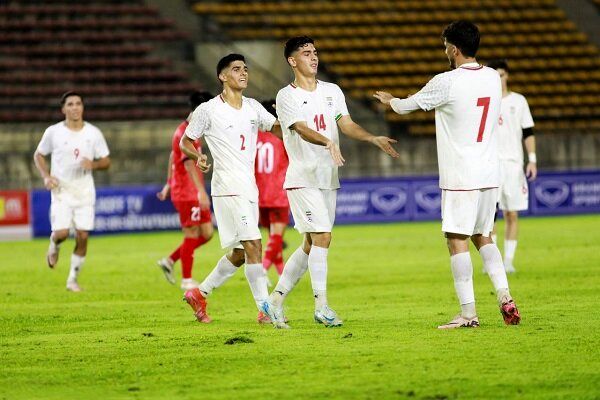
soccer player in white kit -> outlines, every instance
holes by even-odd
[[[50,219],[52,232],[47,257],[48,266],[53,269],[58,261],[60,244],[67,239],[71,228],[75,229],[76,246],[71,257],[71,265],[66,287],[68,291],[81,292],[77,279],[85,260],[89,231],[94,229],[94,220],[95,188],[92,174],[93,170],[107,169],[110,165],[109,150],[104,137],[98,128],[83,120],[84,106],[82,96],[72,91],[64,94],[61,99],[61,105],[65,120],[51,126],[46,129],[34,155],[34,162],[44,181],[44,185],[51,193]],[[51,155],[51,165],[49,170],[45,157]]]
[[[536,146],[535,137],[533,132],[534,122],[526,99],[523,95],[509,90],[508,86],[509,72],[508,63],[504,60],[494,60],[488,64],[488,67],[495,69],[500,75],[502,86],[501,112],[498,122],[497,134],[499,143],[501,180],[499,191],[499,207],[503,212],[505,223],[504,250],[504,265],[506,272],[511,273],[515,272],[513,261],[516,252],[518,231],[518,211],[528,210],[528,190],[527,179],[533,181],[537,176],[537,160],[535,150]],[[523,171],[524,164],[523,143],[528,153],[528,163]]]
[[[394,158],[399,156],[391,145],[395,140],[382,136],[374,136],[353,121],[348,112],[344,95],[336,84],[316,80],[318,61],[317,51],[311,38],[305,36],[289,39],[285,46],[284,55],[295,76],[294,82],[279,91],[276,100],[277,114],[282,126],[285,147],[289,158],[289,163],[284,184],[297,230],[304,235],[304,242],[289,258],[277,285],[271,295],[271,301],[276,310],[279,321],[283,320],[282,302],[309,268],[315,303],[314,320],[326,326],[340,326],[342,321],[328,305],[326,291],[327,285],[328,253],[335,216],[337,190],[339,189],[338,168],[344,161],[339,149],[339,138],[338,129],[351,138],[370,142]]]
[[[374,96],[385,104],[390,104],[395,112],[403,114],[419,109],[428,110],[435,109],[437,151],[442,195],[442,230],[445,234],[450,254],[451,267],[456,291],[461,307],[461,313],[448,323],[438,327],[443,329],[479,327],[479,322],[476,312],[472,277],[473,271],[469,250],[469,237],[479,251],[485,268],[495,288],[502,315],[506,324],[519,324],[520,315],[510,294],[506,275],[499,250],[490,237],[493,227],[498,188],[500,182],[497,137],[497,123],[500,112],[501,92],[500,77],[496,71],[478,64],[475,58],[479,45],[480,35],[477,26],[467,21],[456,21],[447,26],[442,35],[446,53],[452,70],[435,76],[416,94],[406,99],[398,99],[386,92],[377,92]]]
[[[243,56],[238,54],[228,54],[217,63],[217,75],[223,86],[223,92],[218,96],[202,104],[193,112],[190,123],[182,137],[180,144],[181,150],[196,163],[203,172],[208,171],[207,156],[198,152],[193,142],[203,136],[213,157],[214,167],[211,185],[211,195],[222,248],[231,250],[219,260],[215,268],[198,287],[185,292],[185,299],[193,309],[199,322],[207,323],[212,321],[206,312],[206,297],[223,284],[245,263],[245,274],[258,309],[270,317],[272,322],[277,322],[268,298],[267,278],[262,264],[261,234],[258,227],[258,193],[254,173],[258,130],[270,131],[281,138],[281,130],[276,118],[257,101],[242,95],[248,83],[248,70]]]

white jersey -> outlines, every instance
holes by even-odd
[[[498,128],[497,132],[499,145],[500,159],[503,160],[516,162],[522,165],[524,161],[523,147],[522,143],[523,129],[534,127],[533,119],[527,101],[524,96],[518,93],[512,92],[501,99],[501,113],[498,120]]]
[[[45,156],[51,154],[51,175],[57,178],[59,182],[59,186],[51,192],[54,199],[55,196],[67,197],[70,204],[95,204],[95,190],[92,172],[81,167],[81,162],[84,157],[91,160],[107,157],[110,153],[107,144],[100,130],[92,124],[85,122],[81,130],[75,131],[69,129],[63,121],[48,127],[45,131],[36,151]]]
[[[501,82],[498,72],[493,69],[473,63],[467,63],[451,71],[439,74],[430,80],[423,89],[412,97],[423,110],[435,109],[437,150],[440,179],[440,188],[447,190],[469,190],[498,187],[500,182],[499,171],[499,160],[497,138],[497,123],[500,112],[501,92]]]
[[[310,92],[291,84],[281,89],[277,94],[276,103],[277,114],[282,126],[284,143],[289,159],[289,163],[284,184],[284,189],[299,188],[336,189],[340,187],[338,175],[338,167],[334,164],[329,152],[325,147],[307,142],[291,128],[294,123],[304,121],[308,127],[321,134],[339,145],[339,135],[337,122],[343,115],[349,115],[343,92],[337,85],[332,83],[317,81],[317,89]]]
[[[230,106],[220,95],[196,108],[185,133],[190,139],[196,140],[203,136],[213,157],[213,172],[211,184],[211,196],[224,196],[239,195],[253,202],[258,202],[258,191],[255,179],[254,168],[258,130],[270,131],[276,120],[258,101],[250,98],[242,97],[242,106],[240,110]]]

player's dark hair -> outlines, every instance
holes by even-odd
[[[468,21],[462,20],[461,20],[450,23],[444,30],[442,34],[442,40],[445,40],[458,48],[465,57],[475,57],[479,47],[480,39],[480,33],[478,27],[474,24]]]
[[[245,58],[242,54],[231,53],[220,59],[218,63],[216,68],[217,76],[218,77],[223,70],[229,66],[232,62],[237,61],[243,61],[245,64]]]
[[[83,104],[83,96],[79,93],[75,91],[66,91],[61,97],[60,102],[60,106],[62,107],[65,105],[67,98],[73,96],[78,96],[81,100]]]
[[[314,44],[314,40],[307,36],[297,36],[299,37],[294,37],[288,40],[285,45],[284,52],[284,56],[286,60],[293,53],[302,47],[308,44]]]
[[[274,116],[277,118],[276,110],[275,110],[274,106],[276,102],[275,99],[270,99],[266,100],[263,100],[261,103],[262,106],[269,112]]]
[[[188,103],[189,102],[190,109],[193,111],[201,104],[206,102],[212,99],[214,96],[210,93],[206,91],[194,91],[189,97]]]
[[[508,63],[505,59],[497,59],[490,61],[487,65],[488,67],[496,70],[501,69],[502,69],[507,72],[510,72],[509,68]]]

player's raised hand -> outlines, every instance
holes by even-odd
[[[169,197],[170,189],[170,185],[167,183],[166,183],[161,190],[161,191],[156,194],[157,198],[162,201],[164,201]]]
[[[207,164],[208,156],[205,154],[200,154],[196,162],[196,166],[204,173],[208,172],[210,170],[211,164]]]
[[[373,97],[380,101],[382,104],[389,105],[392,99],[394,99],[394,95],[393,97],[390,93],[383,91],[376,91]]]
[[[45,186],[47,190],[52,190],[57,187],[58,187],[59,182],[58,179],[52,176],[48,176],[44,178],[44,186]]]
[[[329,151],[335,165],[339,167],[343,165],[345,161],[341,153],[341,151],[338,145],[334,142],[330,140],[326,146],[325,146]]]
[[[371,141],[371,142],[393,158],[398,158],[399,154],[391,145],[391,143],[396,143],[397,141],[388,137],[384,136],[375,136]]]
[[[87,158],[83,157],[80,163],[80,166],[84,169],[90,171],[93,169],[93,161]]]
[[[211,205],[210,199],[208,195],[205,191],[198,191],[197,197],[201,209],[204,210],[210,209],[210,205]]]
[[[537,175],[537,167],[536,163],[532,162],[529,162],[526,167],[526,176],[529,181],[532,181],[536,179]]]

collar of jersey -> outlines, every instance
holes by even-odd
[[[481,67],[483,66],[476,62],[472,62],[470,63],[466,63],[461,65],[459,68],[471,70],[477,70],[483,68]]]

